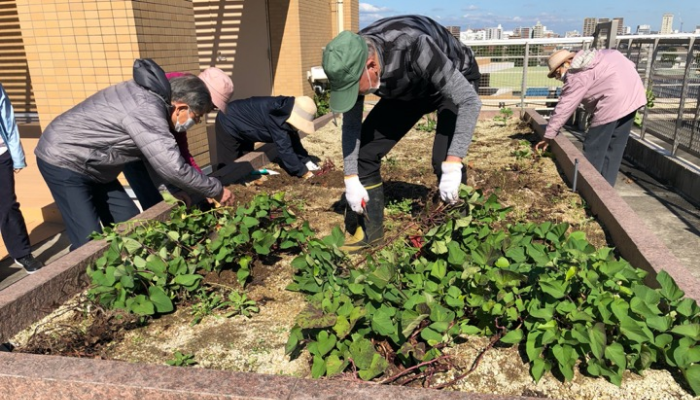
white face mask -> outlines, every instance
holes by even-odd
[[[190,117],[189,116],[189,109],[185,109],[188,113],[188,119],[182,124],[179,123],[179,120],[176,120],[176,122],[174,126],[175,131],[180,133],[185,132],[191,128],[196,124],[195,120]]]
[[[379,88],[381,84],[380,80],[378,78],[376,85],[376,87],[372,85],[370,77],[368,70],[366,67],[365,72],[367,76],[367,79],[370,85],[370,88],[365,92],[361,94],[363,95],[372,94],[376,92]]]

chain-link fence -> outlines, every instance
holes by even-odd
[[[672,144],[674,155],[679,148],[700,158],[700,35],[655,35],[651,36],[620,36],[616,38],[616,48],[634,62],[648,92],[649,106],[644,109],[637,121],[642,136],[650,134]],[[467,42],[476,55],[482,75],[479,91],[485,110],[506,107],[531,108],[550,110],[555,107],[561,90],[561,82],[548,78],[547,58],[556,50],[564,49],[574,52],[591,47],[593,37],[558,39],[531,39]]]

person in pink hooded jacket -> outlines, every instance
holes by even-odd
[[[560,80],[564,83],[559,101],[549,120],[543,140],[536,145],[536,149],[544,150],[575,111],[581,103],[587,112],[592,115],[590,127],[586,133],[583,145],[584,155],[609,183],[614,186],[636,111],[647,103],[645,89],[634,64],[617,50],[597,50],[593,49],[572,53],[566,50],[560,50],[552,54],[548,60],[549,72],[548,77]]]

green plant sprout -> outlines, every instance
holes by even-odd
[[[174,358],[167,361],[166,360],[166,364],[172,366],[184,367],[196,365],[197,363],[194,358],[194,354],[186,354],[179,351],[175,351],[173,355]]]

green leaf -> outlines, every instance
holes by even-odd
[[[684,296],[684,292],[680,290],[674,280],[667,272],[662,270],[657,276],[656,278],[659,283],[661,287],[660,291],[662,296],[671,301],[677,300]]]
[[[560,371],[564,376],[566,381],[570,381],[574,378],[574,373],[573,369],[576,360],[575,353],[571,347],[567,345],[558,345],[558,344],[552,347],[552,353],[558,362],[558,366]]]
[[[352,327],[346,317],[342,316],[338,316],[335,324],[333,329],[340,340],[344,338],[351,332]]]
[[[396,309],[392,307],[387,307],[383,305],[374,313],[372,317],[372,321],[371,323],[372,329],[380,335],[390,337],[396,333],[397,329],[393,322],[392,318],[396,313]]]
[[[679,302],[676,306],[676,311],[682,315],[687,317],[691,317],[699,313],[700,313],[700,309],[697,305],[695,300],[689,298],[685,298]]]
[[[137,251],[142,248],[142,244],[136,240],[132,238],[126,237],[123,238],[123,243],[124,249],[126,249],[129,254],[133,254]]]
[[[313,361],[312,369],[311,370],[313,379],[314,378],[318,378],[322,376],[326,373],[326,363],[322,357],[320,356],[314,356]]]
[[[288,355],[292,354],[296,350],[298,345],[303,339],[302,329],[296,325],[291,331],[287,342],[285,348],[285,354]]]
[[[150,286],[148,290],[149,292],[149,298],[158,313],[168,313],[173,311],[174,307],[171,300],[162,288],[158,286]]]
[[[179,275],[174,278],[174,282],[177,284],[187,287],[192,287],[196,285],[203,277],[201,275],[193,274],[186,274],[184,275]]]
[[[660,332],[665,332],[669,330],[673,323],[673,319],[668,316],[656,316],[646,319],[647,326],[650,328]]]
[[[357,374],[364,380],[370,380],[377,376],[382,375],[388,367],[388,363],[386,359],[376,352],[373,356],[371,364],[369,368],[360,370]]]
[[[245,216],[242,221],[243,225],[247,227],[247,228],[251,228],[259,224],[259,221],[253,217]]]
[[[461,249],[459,243],[455,241],[451,241],[447,246],[448,252],[448,257],[447,261],[451,264],[456,266],[460,266],[465,263],[467,254]]]
[[[512,330],[510,331],[500,339],[501,342],[511,344],[516,344],[521,342],[524,336],[523,332],[520,328],[516,330]]]
[[[168,238],[169,238],[173,241],[179,241],[180,237],[180,235],[178,232],[174,231],[168,231],[167,234]]]
[[[654,337],[650,330],[646,326],[641,323],[636,321],[631,318],[627,317],[620,322],[620,329],[621,333],[629,339],[639,343],[649,342],[653,342]]]
[[[700,364],[696,364],[686,368],[682,370],[684,376],[687,382],[696,396],[700,395]]]
[[[540,358],[533,360],[531,367],[530,372],[532,376],[536,383],[539,381],[546,371],[547,371],[551,368],[551,364],[547,361]]]
[[[343,372],[347,366],[348,362],[340,359],[337,355],[331,354],[325,359],[326,367],[326,376],[331,377],[339,374]]]
[[[430,248],[430,249],[433,253],[438,255],[447,253],[448,249],[444,241],[440,240],[436,240],[438,241],[434,241]]]
[[[317,348],[319,352],[318,355],[320,356],[324,356],[332,350],[335,346],[337,339],[335,335],[331,334],[329,335],[327,331],[323,330],[318,333],[317,338]]]
[[[349,349],[350,355],[358,368],[362,370],[370,368],[375,354],[378,354],[375,349],[371,341],[365,338],[361,338],[354,341],[350,344]]]
[[[138,295],[128,301],[127,300],[127,305],[131,311],[137,314],[142,315],[154,315],[155,311],[153,303],[147,299],[145,295]]]
[[[401,320],[402,334],[404,337],[408,337],[412,334],[416,327],[418,327],[423,320],[428,317],[428,314],[419,314],[412,310],[404,310],[401,314]]]
[[[428,342],[431,346],[433,346],[438,343],[442,342],[443,338],[442,334],[435,331],[429,327],[428,327],[421,329],[421,338],[422,338]]]
[[[430,275],[436,278],[440,279],[444,278],[447,272],[447,267],[446,263],[442,260],[437,260],[437,261],[433,263],[433,266],[431,270],[431,274]],[[453,243],[455,242],[450,242]]]
[[[608,345],[605,349],[605,357],[610,360],[618,367],[624,370],[627,367],[625,351],[623,347],[620,343],[615,342]]]
[[[334,326],[337,320],[337,316],[334,314],[327,314],[323,312],[323,310],[318,308],[311,304],[308,304],[305,309],[298,314],[295,321],[300,328],[305,329],[317,329],[330,327]]]
[[[689,324],[685,325],[680,325],[674,326],[671,330],[672,333],[674,333],[691,338],[697,341],[700,341],[700,324]]]
[[[566,297],[567,284],[557,281],[544,281],[540,280],[538,283],[540,287],[543,291],[556,299],[560,299]]]
[[[595,357],[600,360],[603,358],[606,345],[607,341],[607,336],[605,330],[605,326],[601,323],[597,323],[588,331],[591,349]]]

